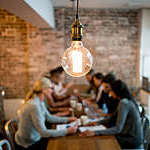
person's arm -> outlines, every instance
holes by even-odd
[[[97,104],[100,110],[101,108],[102,110],[102,106],[105,100],[104,99],[103,94],[100,99],[96,101]],[[96,97],[96,99],[97,99],[97,98]]]
[[[90,84],[88,88],[85,92],[89,94],[90,94],[93,89],[93,85]]]
[[[52,115],[47,111],[46,114],[46,118],[48,122],[53,123],[66,123],[70,120],[69,119],[68,117],[59,117]]]
[[[68,105],[69,104],[69,100],[67,101],[68,100],[64,101],[55,102],[52,96],[47,96],[47,101],[48,105],[54,108],[58,107],[62,107]]]
[[[95,110],[96,110],[98,109],[98,105],[97,104],[93,102],[94,103],[89,103],[91,104],[87,105]]]
[[[126,121],[127,116],[129,111],[129,109],[128,105],[124,102],[122,101],[119,106],[118,114],[117,119],[117,121],[115,127],[109,128],[105,130],[100,131],[96,131],[95,134],[96,135],[110,135],[119,134],[122,130]],[[103,123],[105,122],[100,122]]]
[[[66,95],[66,94],[68,90],[67,88],[65,88],[61,89],[59,92],[55,93],[59,96],[61,96]]]
[[[60,112],[69,111],[69,107],[61,107],[55,108],[49,107],[49,111],[52,112]]]
[[[36,106],[32,106],[31,116],[32,120],[33,123],[35,128],[37,129],[41,136],[42,137],[52,137],[65,136],[67,133],[67,129],[62,130],[58,131],[57,130],[47,129],[45,125],[45,119],[44,121],[41,115],[41,113]],[[56,119],[54,118],[54,120],[58,120]]]
[[[98,89],[98,93],[96,98],[96,102],[97,102],[101,99],[103,90],[103,86],[102,86]]]
[[[103,117],[109,117],[113,116],[113,113],[103,113],[103,110],[101,109],[97,109],[96,112],[99,113],[100,116]]]
[[[73,82],[70,82],[66,84],[65,83],[64,88],[68,89],[72,87],[73,86]]]
[[[53,97],[50,95],[48,95],[47,98],[47,104],[52,107],[56,107],[56,103],[54,101]]]
[[[91,98],[93,99],[90,98],[85,99],[81,100],[83,101],[89,106],[95,109],[96,111],[98,109],[98,105],[95,103],[95,99]]]
[[[107,127],[107,125],[108,127],[112,119],[112,117],[110,117],[105,119],[104,119],[97,122],[98,125],[103,125]]]
[[[66,111],[62,112],[58,112],[55,114],[53,115],[60,117],[62,117],[70,115],[70,111]]]
[[[60,100],[69,98],[71,96],[69,95],[58,95],[58,94],[54,92],[53,95],[53,96],[56,100]]]

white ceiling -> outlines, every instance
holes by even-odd
[[[55,26],[53,11],[53,7],[51,1],[49,0],[40,0],[38,4],[36,1],[38,0],[0,0],[0,8],[4,8],[5,9],[9,12],[14,14],[19,17],[25,20],[33,25],[38,27],[39,28],[43,28],[50,27],[54,28]]]
[[[85,8],[150,8],[150,0],[80,0],[80,7]],[[54,7],[72,7],[72,0],[52,0],[53,2]],[[75,1],[76,3],[76,0]]]

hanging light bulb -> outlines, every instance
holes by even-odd
[[[86,49],[83,45],[82,40],[83,32],[82,34],[83,27],[84,26],[80,23],[78,15],[78,7],[79,1],[77,0],[77,10],[75,22],[72,25],[72,43],[70,48],[69,48],[65,51],[61,61],[62,67],[64,68],[65,72],[71,76],[76,77],[80,77],[86,75],[91,69],[93,61],[92,56],[88,49]]]

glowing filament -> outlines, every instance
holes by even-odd
[[[83,64],[82,57],[82,53],[78,51],[72,51],[72,63],[73,67],[72,65],[73,71],[73,72],[78,73],[82,72],[82,62]]]

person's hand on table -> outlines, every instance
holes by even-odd
[[[80,93],[74,93],[71,95],[78,97],[80,97]]]
[[[97,122],[90,122],[86,125],[89,126],[96,126],[97,124]]]
[[[59,111],[69,111],[69,107],[60,107],[56,109]]]
[[[77,120],[77,118],[75,117],[70,117],[68,121],[69,123]]]
[[[98,113],[103,113],[103,110],[101,109],[96,109],[95,111]]]
[[[58,113],[59,114],[62,116],[66,116],[70,115],[70,111],[66,111]]]
[[[87,130],[81,133],[80,134],[79,136],[95,136],[95,133],[96,132]]]
[[[83,101],[88,105],[92,104],[91,103],[89,100],[85,99],[83,100],[81,101]]]
[[[75,127],[69,127],[67,130],[67,134],[75,134],[77,132],[78,126],[73,126]]]

